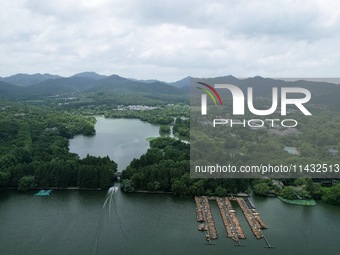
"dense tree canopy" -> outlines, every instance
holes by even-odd
[[[189,145],[172,138],[157,138],[150,142],[150,149],[138,159],[134,159],[122,174],[122,189],[128,192],[132,192],[136,190],[159,191],[172,192],[176,195],[182,196],[207,195],[214,195],[224,196],[231,192],[245,191],[248,186],[248,180],[243,179],[191,179],[189,173]]]
[[[78,186],[82,188],[108,188],[112,182],[114,173],[117,169],[117,165],[107,157],[102,158],[88,156],[84,159],[80,159],[76,154],[73,154],[68,151],[68,139],[77,134],[92,135],[95,133],[94,127],[95,117],[85,118],[79,115],[58,111],[54,109],[40,106],[38,107],[15,103],[9,103],[7,102],[0,105],[0,150],[0,188],[9,187],[16,187],[20,190],[25,190],[36,187],[61,187]]]
[[[340,205],[340,183],[336,185],[328,188],[323,188],[323,191],[322,200],[327,203],[336,205]]]
[[[82,160],[68,151],[68,139],[78,134],[94,135],[95,117],[85,117],[101,113],[107,117],[137,118],[152,123],[162,125],[161,130],[168,132],[170,125],[177,136],[189,136],[189,108],[185,105],[164,104],[153,110],[137,111],[119,111],[110,105],[92,105],[55,108],[40,105],[0,101],[0,188],[14,187],[23,190],[38,187],[44,188],[55,187],[107,188],[112,184],[114,174],[117,170],[117,164],[107,157],[103,158],[88,156]],[[339,116],[330,111],[316,111],[313,111],[313,120],[299,116],[292,116],[299,120],[298,135],[270,135],[266,130],[255,130],[236,127],[232,129],[222,129],[220,135],[227,139],[223,144],[226,162],[237,165],[246,164],[256,165],[264,161],[274,164],[306,163],[311,161],[320,162],[339,163],[340,153],[331,153],[331,151],[340,151]],[[208,195],[224,196],[231,192],[247,191],[249,183],[249,179],[191,179],[189,173],[189,145],[172,138],[158,138],[150,142],[150,149],[138,159],[134,159],[122,174],[122,190],[129,192],[139,190],[172,192],[178,196]],[[281,179],[285,186],[296,186],[280,188],[269,179],[251,181],[254,194],[265,195],[272,193],[291,199],[312,197],[319,198],[328,203],[339,204],[340,184],[328,188],[324,187],[310,179]],[[297,147],[298,155],[290,154],[284,150],[284,145]],[[211,153],[216,155],[213,144],[217,141],[211,140]],[[202,130],[209,127],[203,125]],[[200,136],[202,132],[193,135]]]

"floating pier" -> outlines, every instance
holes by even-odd
[[[236,200],[238,203],[246,219],[254,234],[258,239],[263,238],[263,234],[261,230],[262,229],[267,228],[267,226],[260,217],[259,215],[254,208],[250,208],[244,198],[236,198]]]
[[[246,237],[243,231],[230,200],[237,201],[252,231],[257,239],[264,239],[266,246],[265,248],[274,248],[275,246],[270,245],[269,241],[266,238],[261,229],[265,229],[268,227],[265,223],[261,218],[259,214],[256,210],[254,205],[248,198],[234,197],[229,198],[227,197],[219,197],[195,196],[196,208],[196,219],[198,223],[199,221],[198,228],[199,231],[207,231],[206,240],[209,241],[209,244],[214,244],[210,241],[218,238],[215,224],[209,204],[209,200],[215,200],[217,204],[223,221],[224,227],[226,231],[226,237],[230,238],[239,244],[235,244],[239,246],[245,246],[241,244],[240,239],[245,239]]]
[[[240,239],[244,239],[246,238],[244,233],[241,227],[234,210],[228,198],[226,197],[224,198],[216,198],[216,201],[218,205],[220,212],[224,225],[227,235],[227,237],[231,238],[235,241],[240,245],[241,245],[239,238]]]
[[[207,231],[208,229],[207,230],[207,225],[203,223],[198,225],[198,230],[201,231]]]
[[[206,196],[202,196],[198,197],[196,195],[195,199],[196,203],[196,217],[198,222],[202,222],[198,225],[198,230],[203,231],[207,231],[206,237],[207,241],[211,242],[210,241],[218,238],[214,220],[211,212],[208,199]]]

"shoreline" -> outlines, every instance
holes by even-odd
[[[309,206],[313,206],[317,204],[315,200],[314,199],[304,200],[292,200],[286,199],[280,196],[277,196],[278,199],[283,202],[288,204],[295,205]]]
[[[109,189],[93,188],[89,188],[71,187],[64,187],[66,188],[58,187],[46,187],[42,188],[38,187],[40,188],[32,188],[27,190],[27,191],[34,190],[85,190],[98,191],[107,190]],[[0,188],[0,191],[4,191],[8,190],[15,191],[20,191],[17,189],[19,188],[7,187],[9,188]],[[26,191],[21,191],[19,192],[24,192]]]
[[[158,191],[154,191],[140,190],[136,190],[133,192],[131,193],[138,193],[153,194],[173,194],[173,192]]]

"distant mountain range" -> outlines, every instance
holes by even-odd
[[[136,96],[156,102],[164,100],[177,102],[185,100],[188,101],[190,85],[197,86],[196,82],[199,81],[211,84],[225,83],[237,85],[245,91],[248,86],[254,87],[254,95],[271,98],[271,88],[287,86],[302,87],[309,89],[312,94],[312,103],[340,106],[340,85],[328,82],[324,82],[316,80],[311,81],[299,80],[288,80],[263,78],[258,76],[244,79],[238,79],[232,75],[212,78],[203,78],[187,77],[183,79],[172,83],[168,83],[156,80],[139,80],[131,78],[126,78],[116,75],[107,76],[98,74],[94,72],[84,72],[67,77],[62,77],[57,75],[45,74],[18,74],[8,77],[0,78],[0,99],[16,99],[20,100],[33,99],[40,99],[46,97],[74,95],[84,95],[93,98],[97,98],[92,95],[103,95],[116,97],[126,97],[135,98]]]
[[[19,86],[25,87],[45,81],[50,79],[54,79],[61,78],[61,76],[48,74],[35,74],[31,75],[27,74],[23,74],[19,73],[9,77],[1,78],[0,76],[0,81],[2,81],[13,84]]]
[[[157,80],[142,80],[130,79],[115,75],[107,76],[98,74],[94,72],[83,72],[67,77],[62,77],[57,75],[45,74],[35,74],[31,75],[25,74],[18,74],[8,77],[0,78],[0,99],[15,99],[20,100],[35,99],[39,99],[48,97],[77,96],[81,95],[85,97],[89,96],[98,100],[98,95],[105,95],[107,98],[111,97],[130,98],[129,103],[134,98],[144,98],[143,102],[148,101],[159,102],[163,101],[174,102],[188,100],[188,91]]]
[[[272,98],[272,87],[300,87],[308,89],[311,93],[312,97],[310,102],[316,104],[321,104],[333,106],[340,106],[340,85],[328,82],[324,82],[319,79],[315,79],[312,81],[292,79],[287,81],[282,79],[265,78],[258,76],[253,77],[244,79],[238,79],[233,76],[229,75],[229,76],[218,77],[214,78],[191,78],[190,83],[195,85],[197,81],[204,82],[210,84],[231,84],[236,85],[245,93],[248,87],[253,87],[254,97]],[[224,92],[220,92],[221,96],[225,94]]]
[[[107,76],[98,74],[94,72],[81,72],[83,73],[79,73],[72,76],[70,77],[77,77],[86,78],[90,78],[98,80],[102,79],[107,78]]]

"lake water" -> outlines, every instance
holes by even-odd
[[[125,169],[134,158],[138,158],[147,151],[149,147],[149,143],[145,138],[152,137],[159,137],[159,126],[154,125],[135,119],[107,119],[103,117],[96,117],[97,121],[95,126],[96,132],[96,136],[88,137],[81,135],[75,136],[72,140],[71,138],[69,147],[70,151],[78,154],[82,158],[86,157],[87,154],[94,156],[102,156],[100,157],[108,156],[118,164],[118,170],[121,171]]]
[[[10,191],[0,193],[0,254],[7,255],[43,255],[78,254],[87,255],[100,254],[104,255],[117,254],[195,254],[199,255],[214,254],[236,254],[242,255],[265,254],[316,254],[339,254],[340,220],[340,208],[321,204],[311,207],[294,206],[286,204],[275,198],[252,198],[263,219],[270,227],[264,231],[270,243],[277,248],[266,250],[264,240],[256,240],[239,208],[234,204],[238,217],[247,237],[242,243],[246,247],[237,247],[233,241],[225,237],[225,233],[219,213],[215,202],[210,202],[217,227],[219,239],[213,242],[217,245],[206,245],[204,234],[198,231],[195,216],[195,204],[193,199],[183,199],[168,195],[142,194],[127,194],[117,191],[110,202],[110,198],[103,208],[107,195],[106,191],[53,191],[49,197],[41,197],[33,196],[34,192],[21,193]]]
[[[273,249],[266,249],[264,240],[257,240],[252,233],[240,209],[237,204],[233,204],[247,239],[241,241],[246,247],[237,247],[231,239],[225,237],[225,232],[216,202],[210,202],[219,235],[219,239],[213,242],[217,245],[206,245],[204,233],[197,231],[194,199],[183,199],[171,195],[159,194],[125,194],[119,190],[108,197],[108,191],[91,191],[59,190],[52,192],[50,196],[44,197],[36,197],[33,191],[22,193],[11,191],[0,191],[0,255],[65,255],[69,254],[92,255],[113,255],[154,254],[158,255],[187,254],[203,255],[210,254],[224,254],[247,255],[261,254],[280,255],[286,254],[293,255],[300,255],[339,254],[340,246],[340,207],[331,206],[320,203],[312,207],[297,206],[286,204],[275,198],[252,197],[251,198],[262,218],[269,227],[264,233],[271,244],[277,247]],[[101,142],[97,141],[86,142],[78,140],[77,152],[96,155],[105,152],[104,147],[112,153],[112,147],[120,147],[114,143],[115,135],[129,134],[131,141],[136,138],[140,141],[146,137],[156,135],[151,132],[142,136],[140,130],[127,128],[121,122],[120,131],[114,120],[99,119],[96,128],[100,126],[109,128],[97,129],[97,134],[92,139],[100,138]],[[111,141],[107,147],[98,146],[98,151],[93,151],[92,145],[104,143],[105,137],[110,137]],[[128,123],[132,122],[138,125],[138,120],[122,120]],[[101,130],[106,130],[106,136],[102,136]],[[82,142],[85,147],[79,147]]]

